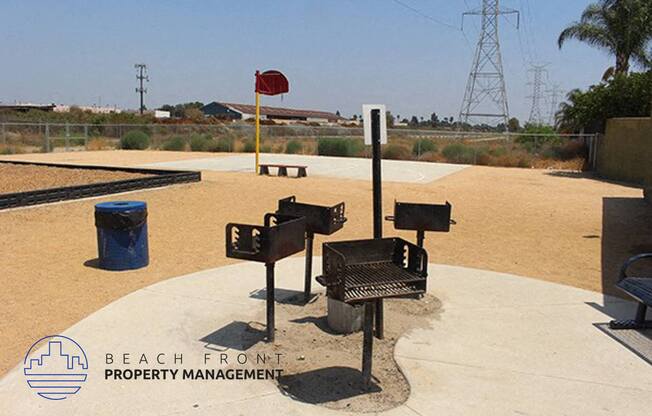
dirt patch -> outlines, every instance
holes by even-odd
[[[394,347],[398,338],[413,329],[427,327],[432,320],[438,317],[442,302],[429,294],[420,299],[393,299],[385,301],[385,336],[383,340],[374,339],[373,354],[372,383],[368,387],[361,381],[362,332],[344,335],[334,333],[327,324],[325,295],[318,295],[307,306],[300,303],[303,295],[299,293],[276,304],[276,341],[272,346],[262,343],[256,344],[250,351],[262,354],[279,353],[284,357],[282,361],[283,376],[278,379],[278,387],[287,395],[296,400],[333,409],[355,412],[379,412],[393,408],[406,401],[410,393],[410,386],[393,358]],[[265,322],[262,314],[257,319]]]
[[[0,194],[22,192],[70,186],[74,186],[139,178],[143,177],[152,176],[144,174],[103,170],[96,170],[50,167],[34,165],[19,165],[8,163],[0,163]]]

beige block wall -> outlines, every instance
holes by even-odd
[[[609,179],[623,181],[652,186],[652,118],[617,118],[608,120],[605,134],[600,143],[598,149],[597,171],[600,176]]]

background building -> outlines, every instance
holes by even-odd
[[[327,124],[347,122],[346,119],[334,113],[322,111],[295,109],[260,106],[261,119],[273,120],[279,122],[291,123],[296,122],[313,122],[321,124]],[[251,105],[219,102],[212,102],[201,108],[205,116],[213,116],[218,118],[236,120],[242,120],[253,119],[255,116],[255,106]]]

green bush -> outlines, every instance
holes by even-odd
[[[587,149],[585,145],[580,141],[575,140],[571,140],[561,145],[556,145],[549,148],[543,151],[542,154],[543,157],[549,159],[555,159],[564,161],[569,160],[580,157],[587,157]]]
[[[150,141],[149,136],[145,132],[137,130],[132,130],[127,133],[122,137],[120,141],[120,145],[121,149],[132,150],[144,150],[148,148]]]
[[[193,134],[190,138],[190,147],[191,151],[204,151],[208,150],[208,149],[211,144],[211,140],[212,140],[211,136],[207,134],[203,135],[199,134]]]
[[[234,139],[231,137],[221,137],[216,140],[212,140],[207,143],[205,150],[212,152],[234,152]]]
[[[429,139],[418,139],[413,146],[412,152],[415,156],[419,156],[429,152],[435,153],[438,150],[435,142]]]
[[[287,143],[285,150],[285,153],[290,154],[296,154],[301,153],[303,149],[303,143],[297,140],[292,140]]]
[[[251,153],[255,152],[256,149],[255,144],[255,140],[253,139],[248,139],[244,141],[244,143],[243,152],[247,153]]]
[[[323,156],[338,156],[351,157],[358,156],[364,148],[363,140],[344,138],[320,138],[318,141],[317,150],[317,154]]]
[[[393,143],[386,145],[383,149],[382,154],[383,158],[387,159],[396,160],[408,160],[412,158],[410,154],[409,149],[399,144]]]
[[[448,144],[443,150],[442,153],[448,162],[453,163],[459,163],[470,164],[474,162],[476,155],[474,149],[461,143]]]
[[[164,142],[162,146],[162,150],[169,151],[181,151],[185,150],[185,148],[186,142],[184,138],[180,136],[176,136]]]

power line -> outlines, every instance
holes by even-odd
[[[453,29],[457,31],[460,29],[455,26],[443,21],[433,17],[399,0],[391,0],[395,3],[415,13],[420,16],[433,22]]]
[[[471,48],[471,43],[464,31],[457,27],[432,16],[418,9],[407,4],[400,0],[390,0],[398,5],[416,14],[421,17],[426,19],[438,25],[441,25],[449,28],[461,33],[467,45],[467,47]]]
[[[136,88],[136,92],[139,93],[140,99],[140,104],[139,111],[141,115],[145,111],[144,98],[144,94],[147,93],[147,89],[144,86],[144,82],[149,82],[149,78],[147,74],[147,65],[142,63],[140,64],[135,64],[134,66],[137,71],[137,77],[136,77],[139,82],[139,87]]]

